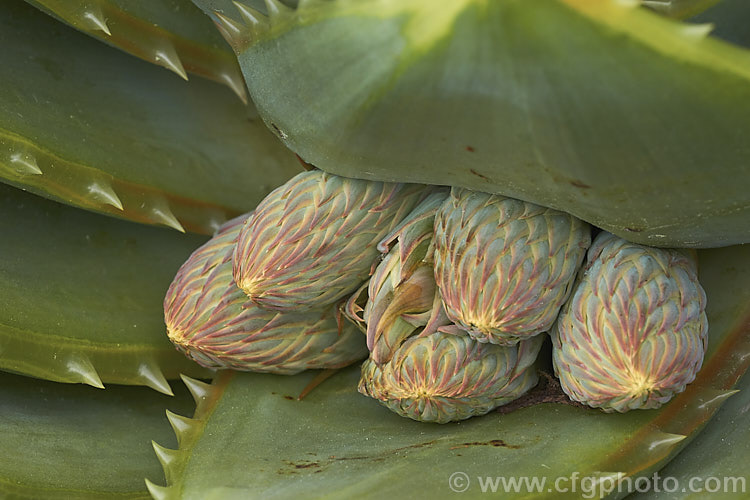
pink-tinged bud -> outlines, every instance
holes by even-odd
[[[380,245],[382,251],[390,250],[375,270],[367,288],[368,296],[360,318],[356,312],[349,313],[365,324],[370,357],[363,365],[359,390],[401,415],[420,421],[444,423],[483,414],[522,395],[537,383],[537,374],[533,365],[543,340],[541,336],[518,343],[510,347],[479,343],[460,330],[458,334],[446,333],[445,328],[456,330],[446,315],[434,280],[433,261],[433,230],[435,213],[448,194],[444,190],[432,194],[411,213]],[[351,302],[360,303],[356,296],[347,306],[350,311],[355,310]]]
[[[313,368],[334,368],[348,365],[366,356],[367,350],[363,336],[354,326],[338,321],[334,305],[298,313],[281,313],[263,309],[252,302],[235,284],[232,277],[232,255],[244,219],[236,219],[224,225],[212,239],[196,251],[180,269],[165,297],[164,305],[168,336],[178,349],[203,366],[217,369],[228,368],[238,370],[290,374]]]
[[[636,409],[658,408],[693,381],[702,364],[706,347],[708,326],[705,310],[706,296],[697,279],[697,264],[692,255],[685,251],[652,248],[631,243],[608,233],[600,233],[588,252],[587,262],[579,275],[573,294],[563,308],[552,332],[554,365],[563,389],[572,399],[609,412]]]
[[[450,196],[438,212],[435,223],[435,276],[449,319],[478,341],[509,345],[549,330],[570,292],[575,276],[590,243],[590,229],[587,224],[569,214],[518,200],[453,187]]]
[[[334,303],[355,291],[368,278],[373,262],[378,256],[377,243],[403,219],[433,188],[421,185],[376,182],[344,178],[319,171],[309,171],[297,175],[263,200],[240,233],[234,256],[234,276],[237,284],[257,304],[268,309],[297,312]]]

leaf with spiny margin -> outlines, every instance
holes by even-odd
[[[138,57],[166,68],[187,80],[187,72],[205,77],[226,85],[245,102],[247,101],[245,85],[234,55],[209,20],[188,0],[166,0],[143,2],[136,2],[124,0],[89,0],[85,1],[57,0],[25,0],[46,12],[87,34]]]
[[[166,378],[176,378],[181,372],[203,376],[209,373],[176,351],[167,338],[163,317],[162,301],[167,289],[179,266],[206,239],[118,220],[76,209],[0,184],[0,345],[0,369],[60,382],[83,383],[102,388],[102,382],[148,386],[165,393],[170,393]]]
[[[665,485],[664,478],[675,478],[678,482],[678,490],[669,492],[669,500],[697,500],[706,498],[706,491],[700,491],[699,488],[706,488],[716,493],[716,497],[723,499],[746,499],[750,486],[750,474],[747,467],[750,462],[750,373],[746,373],[736,387],[739,392],[731,397],[721,408],[703,431],[658,474],[661,478],[661,492],[636,493],[627,499],[632,500],[662,499],[665,486],[672,488],[672,483]],[[688,491],[681,491],[684,486]]]
[[[436,4],[429,0],[310,0],[293,10],[247,25],[238,8],[219,24],[236,50],[252,97],[264,119],[280,138],[306,161],[335,174],[379,180],[445,184],[498,193],[569,212],[593,224],[632,241],[656,246],[711,247],[750,241],[750,171],[750,52],[707,36],[710,26],[684,24],[657,14],[629,0],[540,0],[535,2],[466,0]]]
[[[289,377],[255,374],[223,374],[213,383],[192,421],[187,421],[174,467],[166,468],[170,487],[158,490],[160,499],[325,497],[330,498],[400,498],[405,491],[419,491],[420,496],[442,498],[450,495],[449,478],[455,472],[465,472],[470,480],[467,493],[472,496],[481,494],[478,477],[544,477],[551,486],[557,477],[567,478],[568,492],[543,492],[538,498],[580,498],[581,490],[572,491],[573,472],[588,478],[588,484],[624,473],[635,478],[650,474],[680,451],[687,438],[696,435],[732,392],[731,388],[750,364],[750,288],[750,247],[738,246],[700,252],[701,276],[708,296],[709,346],[703,369],[686,391],[658,410],[634,411],[624,414],[605,414],[597,410],[557,404],[540,404],[500,415],[495,413],[454,424],[434,425],[415,422],[396,415],[355,391],[360,371],[352,366],[322,384],[300,401],[295,399],[315,375],[310,373]]]
[[[267,193],[301,170],[297,160],[265,127],[252,108],[242,106],[237,99],[216,84],[198,78],[187,84],[154,66],[114,50],[66,26],[23,2],[12,2],[0,11],[0,62],[4,68],[0,75],[0,180],[69,204],[141,222],[210,233],[226,219],[251,210]]]
[[[175,412],[191,411],[195,404],[182,384],[175,385],[175,397],[168,397],[143,388],[118,386],[101,391],[88,387],[63,385],[10,374],[0,374],[0,450],[0,497],[34,499],[116,499],[149,498],[143,477],[162,482],[164,476],[149,440],[158,440],[168,446],[174,446],[175,437],[165,416],[166,407]]]

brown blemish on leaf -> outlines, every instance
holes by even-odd
[[[491,179],[488,177],[480,173],[473,169],[470,169],[470,172],[474,175],[484,180],[484,181],[491,182]]]
[[[287,460],[281,462],[286,466],[277,470],[277,474],[284,475],[295,474],[299,471],[310,470],[316,473],[325,470],[331,465],[337,462],[356,461],[382,462],[396,454],[402,451],[421,448],[430,446],[438,442],[435,440],[426,442],[419,443],[391,450],[385,450],[373,455],[339,456],[331,455],[325,460],[314,460],[316,461],[304,460],[295,461]],[[307,454],[314,454],[309,451]]]
[[[591,186],[579,180],[571,180],[570,183],[572,186],[577,187],[584,189],[589,189],[593,186]]]
[[[465,149],[468,152],[475,152],[475,148],[473,146],[467,145]]]
[[[454,449],[465,448],[475,446],[485,446],[502,447],[512,449],[518,449],[522,447],[518,445],[513,445],[509,444],[502,440],[498,439],[488,441],[484,442],[474,441],[476,442],[466,442],[450,448],[450,449]]]

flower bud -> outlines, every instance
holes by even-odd
[[[633,409],[657,408],[683,390],[695,377],[702,364],[707,340],[706,296],[697,278],[697,264],[691,255],[684,251],[654,248],[634,244],[608,233],[600,233],[589,250],[587,261],[578,278],[573,294],[563,308],[552,332],[554,365],[563,389],[572,399],[608,411],[624,412]]]
[[[478,341],[509,345],[546,331],[552,326],[560,308],[568,296],[577,270],[590,243],[590,230],[588,225],[572,215],[518,200],[453,187],[450,195],[437,214],[435,224],[435,277],[449,318]]]
[[[232,256],[237,239],[245,218],[231,221],[222,227],[212,239],[196,251],[180,269],[165,297],[164,305],[168,336],[178,349],[203,366],[217,369],[228,368],[237,370],[289,374],[312,368],[334,368],[348,365],[366,356],[367,352],[364,339],[354,326],[338,321],[334,305],[298,313],[281,313],[263,309],[252,302],[235,284],[232,277]]]

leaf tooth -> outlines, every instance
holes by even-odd
[[[649,453],[657,453],[660,455],[665,454],[686,438],[686,435],[661,432],[657,432],[650,441],[648,448]]]
[[[737,390],[717,390],[711,391],[706,391],[701,394],[701,404],[697,406],[699,409],[708,410],[712,412],[724,403],[726,399],[741,391]]]
[[[173,487],[160,486],[155,484],[148,479],[145,479],[145,483],[148,490],[154,500],[170,500],[177,497],[177,496]]]
[[[104,386],[96,370],[86,354],[80,353],[73,353],[65,359],[65,366],[68,372],[72,374],[74,379],[79,382],[87,384],[97,388],[104,389]]]
[[[268,17],[257,10],[238,1],[233,1],[233,3],[240,14],[245,25],[251,28],[255,27],[259,28],[268,25]]]
[[[685,24],[680,27],[682,34],[687,38],[697,40],[701,40],[705,38],[713,31],[714,27],[713,23],[704,23],[702,24]]]
[[[157,457],[163,468],[168,484],[173,482],[173,474],[174,466],[179,458],[180,454],[179,450],[175,450],[164,447],[152,440],[152,446]]]
[[[10,163],[13,169],[18,173],[22,175],[41,175],[43,174],[42,170],[38,167],[36,159],[33,154],[16,152],[10,155]]]
[[[110,205],[122,211],[124,209],[121,201],[111,185],[105,181],[94,181],[87,186],[87,189],[89,197],[101,203]]]
[[[158,366],[153,362],[142,362],[138,368],[138,381],[142,382],[145,385],[159,392],[170,396],[174,395],[169,384]]]
[[[245,42],[250,38],[251,32],[246,26],[235,20],[217,11],[213,11],[216,17],[215,24],[223,37],[236,53],[240,52]]]
[[[98,4],[91,4],[82,14],[80,20],[81,23],[90,29],[104,32],[106,35],[111,36],[111,33],[104,16]]]
[[[230,88],[241,100],[244,104],[248,104],[246,89],[243,78],[238,72],[234,72],[230,74],[229,72],[224,72],[219,75],[220,80],[227,84]]]
[[[283,4],[278,0],[264,0],[268,13],[268,15],[272,23],[278,20],[290,17],[293,12],[291,9]]]
[[[154,62],[172,71],[178,75],[183,79],[187,81],[188,77],[180,59],[174,47],[171,43],[167,42],[162,45],[159,49],[154,52],[153,57]]]
[[[185,231],[182,225],[177,219],[169,207],[168,202],[164,199],[156,199],[150,211],[150,219],[154,222],[173,228],[184,233]]]
[[[199,405],[209,396],[212,391],[211,385],[181,374],[180,376],[182,380],[187,387],[194,399],[197,405]]]
[[[185,441],[186,437],[196,425],[196,420],[176,414],[166,409],[166,415],[169,422],[172,427],[177,439],[179,447]]]

